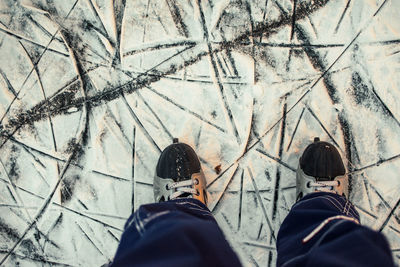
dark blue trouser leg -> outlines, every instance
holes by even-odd
[[[241,266],[238,258],[231,248],[207,207],[197,200],[193,199],[179,199],[177,200],[152,204],[142,205],[128,220],[113,262],[112,266],[212,266]]]
[[[282,224],[277,237],[278,266],[394,266],[390,248],[384,236],[380,233],[355,223],[354,220],[359,221],[359,215],[350,202],[343,197],[336,194],[323,192],[318,192],[306,196],[294,205]],[[322,224],[325,220],[326,224]]]

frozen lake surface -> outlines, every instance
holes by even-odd
[[[275,242],[279,227],[295,200],[295,173],[302,150],[317,136],[336,145],[344,158],[351,183],[351,199],[361,216],[362,223],[384,233],[389,240],[396,263],[400,262],[400,19],[400,2],[395,0],[245,0],[239,1],[197,0],[66,0],[62,1],[0,0],[0,241],[0,262],[5,266],[100,266],[112,260],[127,217],[142,204],[153,202],[152,179],[159,154],[176,137],[192,146],[200,157],[207,181],[211,202],[209,207],[245,266],[275,266],[276,256]]]

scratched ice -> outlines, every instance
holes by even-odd
[[[200,157],[206,174],[211,201],[210,208],[245,266],[274,266],[276,259],[275,241],[279,227],[294,201],[295,173],[299,156],[306,145],[316,136],[336,144],[344,157],[351,181],[351,201],[356,205],[364,224],[384,233],[389,240],[396,261],[400,263],[400,121],[400,32],[399,1],[389,0],[292,1],[288,0],[196,1],[174,0],[108,1],[104,0],[32,1],[0,0],[0,211],[0,263],[6,266],[101,266],[113,258],[126,219],[139,205],[153,201],[152,182],[155,165],[160,152],[176,137],[194,147]]]

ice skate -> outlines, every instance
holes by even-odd
[[[304,151],[299,161],[296,177],[296,191],[297,201],[309,193],[322,191],[335,193],[344,196],[348,199],[348,178],[340,155],[337,149],[330,143],[322,141],[316,136],[313,143],[308,146]]]
[[[194,150],[189,145],[179,142],[177,138],[175,138],[172,144],[165,148],[162,152],[157,163],[153,186],[155,201],[160,202],[188,197],[198,199],[207,206],[206,181],[201,168],[200,162]]]

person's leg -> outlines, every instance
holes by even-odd
[[[300,158],[296,176],[296,194],[298,202],[294,205],[282,224],[277,237],[278,266],[393,266],[393,261],[389,245],[383,235],[359,224],[359,216],[353,205],[348,200],[348,178],[339,152],[332,144],[320,141],[319,138],[315,138],[313,143],[307,146]]]
[[[229,245],[207,206],[206,181],[198,158],[194,150],[186,144],[178,142],[178,139],[174,139],[174,143],[163,150],[157,164],[153,184],[155,203],[141,206],[128,220],[113,262],[112,266],[240,266],[240,261]]]
[[[240,266],[240,261],[229,245],[211,213],[203,203],[195,199],[187,198],[182,198],[165,202],[143,205],[131,216],[128,220],[113,262],[112,266]]]
[[[359,216],[353,205],[344,197],[334,193],[318,192],[307,195],[294,205],[282,224],[277,237],[278,266],[394,266],[391,251],[385,238],[383,235],[359,224]]]

